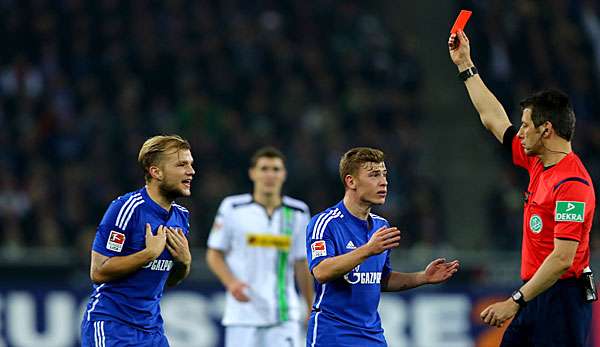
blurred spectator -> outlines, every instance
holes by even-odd
[[[0,212],[3,219],[1,248],[17,250],[27,246],[60,247],[81,247],[83,230],[89,230],[89,221],[98,220],[114,195],[139,182],[139,168],[129,164],[137,158],[137,149],[146,137],[160,133],[179,133],[189,139],[194,149],[197,173],[193,200],[181,202],[192,210],[193,245],[204,245],[217,204],[224,196],[249,190],[245,171],[248,155],[263,144],[282,148],[290,160],[289,193],[307,201],[315,212],[339,195],[336,160],[348,148],[359,145],[381,147],[393,165],[391,182],[397,208],[386,209],[383,214],[396,225],[405,222],[412,236],[404,245],[421,242],[430,246],[445,240],[439,195],[429,183],[412,185],[423,181],[415,170],[419,151],[418,119],[420,98],[419,65],[407,46],[396,40],[367,5],[359,1],[331,1],[309,2],[297,0],[250,3],[242,1],[182,1],[149,2],[104,0],[96,2],[72,1],[0,2],[0,35],[5,48],[0,64],[0,142],[6,150],[0,153]]]
[[[181,202],[192,210],[193,246],[203,246],[218,203],[224,196],[249,190],[244,160],[258,147],[271,144],[283,149],[288,158],[291,174],[286,192],[305,200],[315,212],[339,195],[336,160],[346,149],[359,145],[380,147],[387,153],[390,170],[390,201],[380,213],[404,230],[403,247],[436,247],[447,243],[441,195],[435,181],[417,172],[420,149],[419,119],[421,94],[420,67],[410,45],[400,41],[364,1],[287,1],[267,2],[173,0],[162,2],[115,1],[23,1],[0,1],[0,34],[5,48],[0,63],[0,177],[0,247],[18,252],[29,245],[75,247],[71,240],[101,215],[115,194],[139,183],[139,167],[119,164],[135,161],[138,147],[146,137],[160,133],[181,133],[193,145],[198,173],[192,200]],[[473,27],[486,28],[469,32],[480,57],[479,68],[518,125],[518,99],[541,87],[556,86],[570,93],[578,121],[574,145],[593,178],[600,177],[600,122],[598,117],[600,88],[600,8],[596,1],[553,0],[549,2],[488,0],[462,1],[460,6],[476,10]],[[488,203],[490,210],[489,247],[518,250],[518,242],[512,236],[514,225],[522,222],[513,205],[515,196],[525,189],[525,180],[499,172],[503,190],[490,192]],[[600,246],[597,235],[592,248]]]

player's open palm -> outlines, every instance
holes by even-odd
[[[152,232],[151,226],[148,222],[146,225],[146,231],[145,240],[146,248],[151,254],[153,259],[158,258],[163,251],[166,245],[166,236],[165,229],[161,224],[157,229],[156,236]]]
[[[367,245],[372,255],[379,254],[386,250],[398,247],[400,239],[401,239],[400,232],[396,227],[382,227],[375,232],[371,237]]]
[[[187,238],[183,232],[181,228],[175,228],[169,227],[166,232],[167,238],[167,242],[166,246],[168,250],[176,261],[188,265],[191,263],[191,254]]]
[[[457,272],[459,267],[459,261],[455,260],[450,262],[446,262],[445,258],[440,258],[431,262],[426,268],[424,272],[426,282],[432,284],[439,283],[445,281],[450,278],[453,274]]]

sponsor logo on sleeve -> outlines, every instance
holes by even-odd
[[[115,231],[111,231],[106,245],[106,248],[112,251],[119,252],[121,252],[125,241],[125,235],[122,233]]]
[[[560,222],[575,222],[584,223],[585,202],[569,201],[557,201],[555,211],[555,221]]]
[[[318,240],[320,241],[316,241],[311,244],[312,257],[313,259],[317,257],[326,256],[327,254],[326,248],[326,244],[324,240]]]

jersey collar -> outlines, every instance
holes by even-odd
[[[149,195],[147,191],[147,186],[144,186],[141,190],[141,194],[144,200],[150,209],[154,211],[158,214],[164,218],[167,218],[169,215],[171,213],[156,203]],[[173,210],[173,208],[170,209]]]
[[[348,210],[344,204],[343,200],[341,200],[338,204],[337,206],[342,212],[344,216],[351,220],[355,223],[360,225],[368,229],[369,229],[369,227],[373,225],[372,218],[369,213],[368,217],[367,215],[367,220],[363,220],[355,216]]]
[[[543,167],[544,172],[545,171],[555,167],[559,165],[561,165],[561,163],[565,163],[571,161],[574,156],[575,155],[573,151],[572,151],[567,154],[567,155],[557,162],[556,163],[546,167]]]

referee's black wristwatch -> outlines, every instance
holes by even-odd
[[[513,300],[514,301],[518,304],[520,308],[522,308],[526,306],[527,304],[522,293],[519,289],[518,289],[514,291],[511,296]]]
[[[477,74],[478,74],[478,71],[476,67],[474,66],[472,66],[467,69],[463,71],[458,74],[459,79],[463,82]]]

